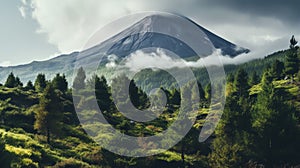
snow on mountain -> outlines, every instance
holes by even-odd
[[[128,56],[129,54],[139,50],[147,51],[148,48],[162,48],[173,52],[180,57],[184,59],[189,59],[190,57],[194,57],[200,54],[202,56],[208,56],[212,54],[215,49],[220,49],[224,55],[234,57],[242,53],[248,53],[249,50],[238,46],[212,33],[206,29],[200,26],[191,20],[180,16],[181,19],[178,19],[179,16],[164,14],[156,14],[147,16],[129,27],[103,42],[80,53],[76,52],[66,55],[62,55],[46,61],[35,61],[29,64],[17,66],[5,67],[0,67],[0,81],[3,83],[6,79],[9,73],[12,72],[18,76],[19,76],[22,81],[26,82],[29,80],[35,81],[34,80],[38,73],[44,73],[48,78],[52,78],[57,73],[65,73],[69,81],[72,76],[75,63],[86,64],[84,65],[90,64],[91,66],[98,65],[99,61],[99,58],[103,57],[101,67],[105,68],[106,63],[111,62],[111,54],[121,60]],[[194,27],[192,28],[187,28],[188,25]],[[197,52],[192,49],[193,48],[197,48]],[[187,40],[189,44],[186,43]]]

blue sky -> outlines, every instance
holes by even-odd
[[[46,59],[53,54],[58,52],[57,47],[53,45],[48,43],[46,34],[37,33],[38,23],[29,17],[25,19],[22,17],[18,8],[22,5],[22,2],[18,0],[12,0],[1,3],[0,9],[1,13],[0,18],[1,23],[0,40],[0,65],[4,65],[17,64],[27,63],[35,59],[41,60],[42,59]]]
[[[103,26],[114,20],[126,15],[143,11],[162,11],[179,13],[192,19],[202,26],[208,29],[218,35],[236,44],[250,49],[258,54],[252,57],[262,57],[274,51],[288,48],[288,41],[292,34],[296,35],[296,39],[300,38],[300,21],[299,12],[300,1],[287,1],[283,3],[279,0],[275,0],[271,3],[255,0],[243,3],[239,0],[229,0],[225,2],[221,0],[204,0],[200,1],[196,0],[189,0],[185,1],[179,0],[112,0],[63,0],[9,0],[1,3],[0,10],[1,29],[0,34],[0,66],[15,65],[32,62],[34,60],[45,60],[63,53],[69,53],[80,50],[91,35]]]

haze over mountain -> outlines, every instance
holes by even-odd
[[[126,58],[130,57],[130,54],[141,50],[144,52],[153,52],[153,48],[160,48],[174,53],[181,58],[189,60],[194,60],[199,58],[199,54],[204,57],[212,54],[217,49],[221,50],[222,55],[233,57],[243,53],[248,53],[249,50],[238,46],[216,35],[187,18],[181,17],[178,20],[178,16],[157,14],[153,14],[144,18],[117,34],[103,42],[93,47],[81,52],[76,52],[66,55],[62,55],[46,61],[34,61],[31,63],[24,65],[5,67],[0,67],[0,80],[2,83],[6,79],[8,74],[11,72],[20,77],[21,80],[25,82],[29,80],[33,81],[38,73],[44,73],[49,78],[53,77],[56,73],[65,73],[69,82],[72,76],[75,63],[85,64],[90,64],[91,67],[97,65],[102,57],[100,66],[105,69],[105,65],[113,59],[113,61],[120,62]],[[186,27],[186,23],[193,24],[197,28],[197,32],[189,31]],[[190,46],[180,39],[185,39],[198,48],[196,53]],[[168,34],[162,33],[164,32],[168,32]]]

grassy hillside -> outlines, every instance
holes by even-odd
[[[219,135],[218,133],[209,138],[205,143],[198,143],[199,134],[209,110],[208,91],[205,98],[201,100],[196,122],[193,127],[184,139],[175,146],[164,153],[149,157],[143,158],[134,158],[118,156],[106,150],[101,148],[101,144],[96,144],[84,131],[79,123],[74,108],[71,90],[64,91],[57,94],[62,105],[59,111],[62,115],[61,121],[61,129],[56,133],[51,135],[51,143],[47,142],[47,135],[37,130],[35,124],[40,108],[44,93],[37,90],[19,86],[11,88],[0,86],[0,159],[1,167],[173,167],[209,167],[214,150],[212,143]],[[118,111],[114,107],[109,107],[105,114],[106,117],[113,126],[127,134],[135,136],[145,136],[154,135],[163,131],[177,118],[178,106],[170,104],[158,118],[150,122],[142,123],[137,122],[133,123],[127,119]],[[290,104],[294,109],[296,124],[298,130],[300,127],[300,123],[299,119],[300,115],[300,89],[299,76],[292,79],[273,78],[272,82],[276,89],[284,91],[284,102]],[[243,68],[249,73],[256,71],[259,76],[267,71],[266,69],[277,59],[284,61],[285,56],[291,52],[288,50],[275,53],[263,59],[253,61],[240,65],[229,65],[225,66],[227,74],[235,74],[238,69]],[[146,70],[136,76],[138,84],[147,84],[146,89],[154,87],[167,86],[167,88],[177,87],[173,84],[174,80],[171,76],[160,71],[151,72],[151,70]],[[249,104],[249,112],[256,111],[251,107],[255,106],[257,97],[264,91],[263,82],[259,82],[250,86],[246,92],[250,95],[245,104]],[[237,90],[237,75],[235,75],[235,79],[231,81],[228,79],[226,94],[229,97],[235,97],[231,94]],[[205,78],[206,73],[204,69],[195,69],[194,71],[198,79]],[[255,155],[255,157],[250,158],[249,164],[258,164],[264,160],[260,160],[259,155]],[[91,100],[90,97],[81,97],[81,105]],[[88,114],[92,116],[95,115],[94,111],[87,109]],[[90,124],[89,129],[97,129],[97,125]],[[230,114],[232,107],[226,107],[225,111]],[[150,79],[159,83],[154,85],[149,81],[144,79]],[[92,91],[87,89],[80,91],[84,94]],[[288,162],[294,165],[299,165],[299,162]],[[232,155],[231,162],[235,161],[236,157]],[[299,133],[295,131],[295,137],[298,137]],[[174,97],[174,93],[170,91],[170,95]],[[212,104],[212,107],[220,105],[218,104]],[[234,148],[240,144],[234,144]],[[218,149],[224,149],[220,145]],[[252,160],[258,159],[257,163]],[[245,117],[246,121],[251,119]],[[103,90],[100,94],[104,95]]]

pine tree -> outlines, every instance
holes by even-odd
[[[226,99],[226,103],[224,111],[222,117],[221,121],[216,130],[216,137],[213,141],[212,146],[213,146],[213,150],[210,156],[209,156],[212,167],[243,167],[248,161],[251,155],[250,146],[252,139],[252,135],[248,132],[251,132],[251,115],[249,111],[250,107],[249,98],[249,88],[247,74],[244,70],[240,69],[235,76],[234,83],[234,91],[229,94]]]
[[[181,97],[180,96],[180,92],[176,89],[175,88],[169,93],[171,93],[170,102],[170,104],[175,105],[180,105]]]
[[[149,107],[149,102],[146,93],[144,93],[141,89],[137,87],[134,81],[135,80],[129,80],[127,76],[123,74],[112,80],[112,90],[113,96],[117,102],[117,106],[126,111],[135,110],[133,109],[129,109],[129,106],[130,102],[138,109],[144,109],[148,107]]]
[[[42,91],[46,88],[47,84],[46,78],[44,74],[38,74],[36,79],[34,83],[35,90],[39,92],[44,92]]]
[[[290,47],[291,53],[287,55],[285,68],[286,66],[285,72],[287,75],[291,75],[292,76],[298,72],[299,68],[299,59],[297,54],[298,46],[296,46],[298,42],[295,39],[293,35],[290,41]]]
[[[182,86],[181,97],[181,104],[180,104],[183,111],[186,112],[190,112],[192,111],[194,107],[193,106],[193,101],[192,103],[193,96],[192,98],[193,91],[197,91],[193,88],[191,88],[191,84],[188,83],[188,84],[183,87]]]
[[[205,92],[201,84],[198,82],[197,85],[198,83],[199,97],[201,101],[205,100]]]
[[[234,86],[236,94],[238,94],[238,96],[241,96],[248,97],[248,91],[250,87],[248,83],[248,76],[247,72],[243,69],[239,69],[236,74],[234,82]]]
[[[252,72],[249,78],[249,85],[252,86],[258,84],[260,81],[259,77],[256,72],[255,70],[253,73]]]
[[[275,61],[272,65],[270,70],[272,74],[275,78],[276,79],[281,79],[283,77],[284,73],[284,67],[285,69],[284,64],[284,63],[278,60],[275,60]]]
[[[21,81],[19,77],[16,77],[16,82],[15,87],[23,87],[23,83]]]
[[[81,66],[78,70],[77,74],[73,82],[73,89],[77,90],[84,89],[85,87],[86,74],[84,69],[83,69]]]
[[[212,145],[213,149],[209,157],[210,161],[212,167],[244,167],[245,165],[251,157],[250,145],[252,141],[251,131],[251,120],[249,112],[250,105],[248,104],[247,99],[241,97],[239,98],[237,94],[232,94],[226,98],[226,103],[221,122],[219,124],[215,132],[216,137],[213,141]]]
[[[26,85],[25,88],[27,90],[34,90],[35,89],[33,83],[32,84],[31,80],[29,80]]]
[[[47,143],[50,144],[51,136],[51,134],[58,134],[60,131],[61,126],[61,122],[63,114],[61,110],[62,108],[61,100],[60,100],[59,96],[55,91],[55,90],[50,82],[44,90],[42,96],[41,96],[39,105],[36,112],[35,119],[34,128],[40,132],[46,134],[47,138]]]
[[[269,71],[266,71],[263,76],[262,83],[262,90],[259,94],[253,112],[253,126],[255,130],[256,136],[254,144],[254,149],[258,158],[260,159],[259,161],[264,163],[266,167],[275,167],[283,163],[290,163],[297,160],[295,155],[297,155],[299,149],[296,148],[298,142],[297,137],[296,121],[294,115],[295,109],[290,105],[286,103],[283,96],[289,95],[283,90],[275,88],[272,82],[272,77]]]
[[[59,90],[63,93],[65,93],[67,91],[68,87],[68,83],[64,74],[61,76],[59,75],[61,74],[57,74],[53,79],[52,82],[52,86],[53,84],[54,89],[58,89]]]
[[[94,78],[95,82],[95,91],[98,104],[101,110],[105,111],[109,111],[112,105],[111,95],[110,91],[110,87],[108,86],[106,78],[103,75],[100,79],[96,74]]]
[[[160,111],[164,110],[164,107],[167,102],[165,102],[163,101],[165,97],[164,96],[165,92],[164,92],[163,88],[162,88],[155,90],[155,92],[151,93],[150,100],[151,98],[152,106],[155,107],[156,110]]]
[[[227,82],[232,83],[234,82],[234,76],[231,72],[230,74],[228,74],[227,78]]]
[[[5,86],[11,88],[17,87],[16,86],[16,79],[13,73],[11,72],[8,77],[4,85]]]

